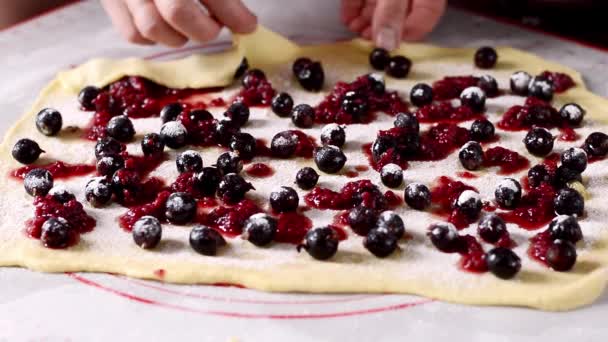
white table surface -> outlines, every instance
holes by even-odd
[[[388,341],[404,340],[419,341],[599,341],[608,339],[608,292],[592,306],[568,313],[549,313],[517,308],[472,307],[425,300],[414,296],[388,295],[361,296],[271,294],[236,288],[168,285],[100,274],[56,275],[42,274],[19,269],[0,268],[0,341],[69,341],[98,340],[127,341],[144,340],[249,341],[367,341],[371,340]],[[0,33],[0,132],[4,132],[28,107],[40,90],[58,70],[101,56],[111,57],[148,56],[168,49],[161,47],[139,47],[126,44],[112,29],[97,1],[87,1],[65,8]],[[582,72],[594,92],[608,97],[607,68],[608,55],[604,52],[474,16],[464,12],[449,10],[441,25],[428,39],[433,43],[450,46],[508,45],[529,51],[570,66]],[[320,0],[290,1],[289,13],[278,7],[286,1],[246,0],[267,26],[289,36],[307,41],[329,41],[350,36],[338,20],[338,1]],[[225,33],[220,39],[227,40]]]

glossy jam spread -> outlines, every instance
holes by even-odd
[[[473,112],[469,107],[461,106],[454,106],[448,101],[444,102],[440,102],[423,106],[417,110],[414,114],[420,122],[428,123],[443,122],[450,122],[454,123],[476,119],[484,117],[482,114]]]
[[[524,229],[532,230],[540,228],[548,224],[555,215],[554,211],[553,202],[556,192],[552,185],[544,183],[538,187],[531,189],[524,194],[520,202],[514,210],[499,214],[505,221],[517,224]]]
[[[47,219],[61,217],[67,220],[71,227],[74,235],[72,241],[74,243],[77,243],[79,234],[88,232],[94,229],[96,222],[93,218],[86,213],[81,203],[74,199],[70,200],[66,203],[62,203],[56,200],[50,195],[45,196],[39,196],[34,199],[35,212],[35,216],[26,222],[26,231],[31,237],[40,238],[42,226]]]
[[[158,193],[153,201],[142,205],[132,207],[124,214],[119,217],[119,222],[121,227],[127,231],[131,231],[134,225],[141,217],[146,216],[153,216],[157,218],[162,221],[165,221],[164,210],[166,202],[171,193],[168,191],[163,191]]]
[[[252,201],[248,199],[245,199],[233,206],[221,206],[214,209],[207,214],[199,215],[196,220],[200,223],[205,224],[215,229],[228,236],[236,236],[241,234],[245,221],[254,214],[264,211]]]
[[[343,210],[352,208],[359,205],[363,205],[373,209],[381,210],[386,208],[388,201],[384,194],[369,180],[360,180],[346,183],[343,188],[338,192],[333,191],[322,187],[316,187],[305,196],[305,202],[311,207],[321,209]]]
[[[440,80],[434,82],[432,86],[433,90],[434,100],[448,100],[458,98],[463,90],[469,87],[476,86],[480,78],[471,76],[452,76],[450,77],[446,77]]]
[[[272,99],[276,92],[272,85],[268,79],[264,77],[258,77],[253,74],[249,76],[251,82],[249,87],[243,87],[240,91],[235,97],[234,101],[242,102],[249,106],[268,106],[272,103]]]
[[[54,179],[64,179],[73,177],[82,176],[92,173],[97,168],[93,165],[83,164],[70,164],[58,161],[52,163],[41,165],[28,165],[11,171],[10,175],[15,178],[23,179],[27,173],[33,169],[37,169],[40,168],[48,170],[52,175]]]
[[[545,71],[540,75],[546,77],[553,82],[554,88],[555,93],[561,93],[566,91],[576,85],[573,79],[568,75],[563,73],[555,72]]]
[[[458,252],[461,256],[460,263],[460,267],[465,270],[470,272],[477,273],[482,273],[487,271],[487,264],[485,260],[485,253],[482,246],[474,236],[470,235],[465,235],[460,237],[461,246]]]
[[[437,179],[431,190],[431,195],[432,203],[437,207],[435,213],[441,216],[446,217],[448,221],[454,224],[458,229],[462,229],[473,223],[459,211],[454,209],[454,204],[462,192],[466,190],[472,190],[477,192],[477,189],[460,181],[457,181],[445,176],[442,176]]]
[[[499,167],[500,169],[499,174],[510,174],[518,172],[528,168],[530,164],[528,160],[516,152],[499,146],[497,146],[486,150],[484,154],[484,167]]]
[[[258,178],[266,178],[271,176],[274,174],[274,170],[272,167],[265,163],[253,163],[255,164],[248,165],[244,170],[247,175]]]
[[[547,251],[551,245],[553,241],[550,236],[548,229],[537,234],[530,239],[530,245],[528,249],[528,254],[531,258],[540,262],[546,265],[546,257]]]
[[[366,75],[358,77],[353,83],[337,82],[331,92],[319,103],[315,109],[315,120],[319,123],[333,123],[348,124],[361,122],[366,123],[374,120],[374,112],[381,111],[393,116],[400,112],[406,112],[408,107],[405,101],[400,98],[397,92],[384,90],[380,91],[374,88],[374,80],[370,77]],[[343,105],[344,96],[349,92],[355,92],[359,98],[365,101],[366,110],[360,115],[354,115],[344,110]]]
[[[308,230],[312,228],[312,221],[308,217],[296,212],[290,212],[288,213],[282,213],[278,215],[278,220],[277,231],[275,237],[275,241],[296,244],[301,243]]]

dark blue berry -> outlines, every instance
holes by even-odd
[[[119,141],[123,142],[127,142],[131,140],[135,134],[135,130],[132,121],[125,115],[120,115],[112,118],[108,123],[106,127],[106,131],[109,136]]]
[[[410,59],[406,57],[398,55],[399,56],[394,56],[390,58],[389,62],[386,68],[386,73],[391,76],[395,78],[399,78],[399,79],[407,77],[411,68],[412,63]]]
[[[583,148],[589,155],[596,157],[604,157],[608,152],[608,137],[605,133],[599,132],[594,132],[589,135],[586,139],[584,143]]]
[[[418,133],[420,129],[419,121],[414,114],[410,113],[398,113],[394,121],[394,126],[397,127],[406,129],[409,133]]]
[[[334,123],[324,126],[320,134],[321,142],[325,145],[333,145],[338,147],[342,147],[345,144],[346,136],[344,128],[340,125]]]
[[[527,175],[528,177],[528,182],[530,186],[535,187],[539,186],[543,183],[552,183],[552,178],[544,165],[538,164],[533,167],[529,170]]]
[[[498,84],[495,78],[490,75],[482,75],[479,79],[477,85],[480,89],[481,88],[488,97],[493,97],[498,95],[499,93]]]
[[[499,278],[504,279],[511,279],[521,270],[521,259],[510,249],[502,247],[497,247],[487,252],[485,259],[489,271]]]
[[[472,140],[480,142],[486,142],[494,138],[495,132],[495,128],[493,124],[489,120],[485,119],[476,119],[471,125],[469,133]]]
[[[111,185],[104,177],[99,177],[91,179],[86,185],[85,190],[85,197],[91,206],[96,207],[102,207],[106,205],[111,201],[113,192]]]
[[[318,181],[319,177],[318,173],[313,169],[309,167],[304,167],[297,172],[296,177],[296,183],[301,189],[305,190],[309,190],[316,186]]]
[[[460,244],[460,238],[456,229],[454,225],[450,223],[437,223],[430,226],[427,234],[433,245],[439,250],[445,252],[453,252],[457,250]]]
[[[44,222],[41,228],[41,234],[40,239],[42,243],[45,247],[56,249],[67,248],[71,240],[72,233],[71,231],[72,229],[68,221],[62,217],[56,217],[58,218],[51,217]]]
[[[402,238],[405,233],[405,227],[402,218],[393,211],[383,211],[378,217],[376,224],[376,229],[385,229],[395,236],[398,239]]]
[[[224,116],[230,118],[231,121],[240,127],[244,126],[248,121],[250,116],[250,110],[248,106],[241,102],[236,102],[231,104],[228,108],[224,114]]]
[[[318,91],[322,89],[325,77],[324,72],[322,66],[320,62],[312,62],[301,65],[301,66],[295,76],[301,86],[305,89],[309,91]]]
[[[294,104],[293,99],[288,93],[282,92],[275,95],[272,100],[271,104],[271,108],[274,113],[280,117],[289,117],[293,108]]]
[[[464,215],[470,220],[476,220],[479,216],[481,212],[482,207],[482,203],[479,195],[477,192],[470,190],[464,190],[457,199],[454,204],[455,209]]]
[[[431,202],[431,193],[429,189],[426,185],[419,183],[411,183],[406,186],[404,193],[404,199],[407,204],[412,208],[418,210],[423,210],[430,206]]]
[[[537,127],[533,128],[528,132],[523,141],[527,150],[532,154],[540,157],[548,155],[553,149],[554,142],[554,138],[550,132],[546,128]]]
[[[352,116],[358,121],[368,113],[369,109],[368,99],[359,93],[355,91],[348,91],[344,96],[342,100],[341,107],[344,112]]]
[[[271,152],[274,157],[281,158],[287,158],[292,157],[296,150],[299,140],[298,136],[294,132],[290,131],[283,131],[276,134],[273,138],[271,142]]]
[[[108,177],[112,177],[115,172],[125,167],[124,159],[119,155],[111,155],[107,156],[103,156],[99,158],[96,165],[97,173],[102,176]]]
[[[532,76],[526,72],[522,71],[517,71],[511,75],[510,80],[510,88],[513,93],[517,95],[523,96],[527,95],[528,91],[528,87],[531,80]]]
[[[287,212],[291,212],[296,210],[299,204],[299,197],[296,191],[292,188],[283,186],[278,189],[278,190],[271,192],[269,200],[271,206],[274,211],[278,213]]]
[[[380,174],[381,180],[384,185],[390,188],[397,188],[402,184],[403,180],[403,172],[402,168],[398,165],[393,163],[389,163],[382,167]]]
[[[179,103],[172,103],[166,105],[162,108],[160,112],[160,116],[162,123],[166,123],[170,121],[175,121],[180,114],[181,114],[183,110],[183,106]]]
[[[579,105],[575,103],[569,103],[564,105],[563,105],[559,111],[559,114],[563,122],[567,123],[568,125],[576,127],[580,125],[586,113],[586,111]]]
[[[178,149],[184,147],[186,143],[188,133],[186,128],[181,122],[175,121],[170,121],[162,125],[160,132],[160,135],[162,140],[166,146],[172,149]]]
[[[165,204],[165,216],[170,223],[181,225],[191,222],[194,218],[196,214],[197,207],[195,199],[191,195],[187,193],[181,192],[177,192],[171,194],[168,198]]]
[[[561,165],[555,170],[555,174],[553,178],[553,185],[558,188],[562,188],[568,186],[569,183],[575,181],[582,182],[582,177],[580,173],[565,166],[565,165]]]
[[[241,62],[237,68],[234,75],[234,79],[238,79],[242,77],[245,73],[249,67],[248,59],[245,57],[241,60]]]
[[[162,235],[162,228],[160,222],[156,217],[150,216],[144,216],[135,222],[132,231],[132,236],[135,244],[144,249],[152,249],[156,247],[159,243],[161,239]]]
[[[230,148],[231,150],[239,155],[242,159],[247,160],[251,160],[256,155],[257,149],[257,142],[255,138],[251,134],[247,133],[238,133],[231,137]]]
[[[369,62],[370,64],[374,69],[382,71],[383,70],[387,67],[390,60],[390,56],[389,52],[385,49],[381,48],[374,48],[370,53],[369,58]]]
[[[94,86],[86,86],[80,91],[78,96],[78,100],[81,106],[81,108],[87,111],[91,111],[95,109],[94,101],[99,94],[100,93],[100,89]]]
[[[25,138],[17,141],[12,149],[12,155],[14,159],[23,164],[30,164],[34,162],[39,158],[40,154],[46,152],[40,148],[40,146],[35,141]]]
[[[298,251],[302,248],[306,250],[309,255],[318,260],[327,260],[336,254],[339,245],[339,241],[334,230],[328,226],[315,228],[308,231],[305,236],[303,245],[298,246]]]
[[[233,136],[240,132],[240,128],[235,123],[230,120],[221,120],[216,124],[215,129],[215,135],[219,143],[223,146],[228,146]]]
[[[347,218],[348,223],[353,231],[354,232],[359,235],[364,236],[376,225],[378,218],[376,212],[372,209],[365,206],[357,206],[349,211]]]
[[[477,231],[479,235],[485,242],[490,243],[496,243],[502,237],[507,233],[507,229],[505,221],[499,216],[495,214],[488,214],[483,216],[478,225],[478,229]]]
[[[312,62],[313,61],[309,58],[305,57],[300,57],[296,59],[292,65],[292,71],[295,77],[301,70],[302,70],[307,66],[311,64]]]
[[[587,154],[582,148],[571,147],[564,151],[561,156],[561,161],[562,165],[568,168],[577,172],[582,173],[586,169],[588,161]]]
[[[547,250],[546,257],[546,261],[549,266],[553,269],[557,271],[567,271],[573,268],[577,258],[577,254],[575,246],[572,242],[566,240],[562,240],[558,239],[553,242]]]
[[[218,158],[216,162],[216,166],[222,175],[225,175],[231,173],[237,173],[237,174],[241,172],[243,168],[243,163],[239,155],[233,152],[224,152],[218,156]]]
[[[31,170],[25,175],[23,184],[26,191],[29,195],[34,196],[45,196],[53,187],[54,182],[52,174],[46,169],[41,169],[37,168]]]
[[[146,156],[158,157],[163,153],[165,145],[160,135],[156,133],[149,133],[143,136],[141,143],[142,153]]]
[[[139,175],[135,170],[122,168],[116,171],[113,175],[111,180],[112,188],[115,194],[120,197],[124,194],[124,191],[128,191],[135,192],[139,190],[141,183],[141,179]]]
[[[47,136],[53,136],[57,134],[61,130],[63,121],[61,114],[57,110],[49,108],[45,108],[38,113],[36,117],[36,126],[39,132]]]
[[[364,247],[374,255],[377,257],[382,258],[386,257],[393,253],[397,248],[397,244],[398,238],[388,230],[383,228],[377,228],[369,231],[363,241]]]
[[[236,203],[243,199],[246,193],[254,188],[251,184],[247,182],[240,176],[234,173],[230,173],[223,176],[223,177],[218,186],[217,195],[225,202],[231,204]]]
[[[475,112],[483,112],[485,109],[486,95],[482,89],[478,87],[469,87],[464,89],[460,95],[460,99],[461,105],[469,108]]]
[[[496,65],[498,58],[496,50],[491,47],[485,46],[478,49],[475,54],[474,59],[475,65],[479,68],[484,69],[488,69],[492,68]]]
[[[115,139],[111,137],[103,137],[105,138],[98,139],[95,146],[95,155],[97,159],[99,159],[104,156],[113,156],[118,155],[125,150],[126,146],[121,143]]]
[[[569,188],[563,188],[558,191],[554,199],[554,207],[556,214],[561,215],[573,215],[582,216],[584,209],[584,199],[579,192],[573,189]]]
[[[553,82],[549,79],[543,76],[534,76],[528,86],[528,95],[534,97],[538,98],[545,101],[550,101],[553,99],[554,91]]]
[[[582,231],[579,224],[574,216],[566,215],[559,215],[553,219],[549,225],[548,230],[552,239],[554,240],[558,239],[565,240],[576,243],[582,239],[583,237]]]
[[[64,204],[76,199],[75,195],[62,186],[55,186],[50,190],[48,194],[51,195],[54,200],[60,203]]]
[[[194,181],[194,187],[204,196],[211,196],[215,194],[217,190],[219,184],[221,180],[221,175],[218,169],[214,167],[204,167],[201,171],[195,174],[193,179]]]
[[[479,169],[482,165],[484,160],[484,155],[483,150],[479,142],[475,141],[470,141],[461,147],[459,154],[459,159],[463,167],[468,170],[475,170]]]
[[[179,154],[176,160],[176,166],[179,173],[191,172],[195,173],[196,172],[200,172],[203,168],[203,162],[202,158],[198,152],[192,150],[188,150]]]
[[[245,221],[243,231],[244,231],[243,236],[245,238],[250,242],[257,246],[265,246],[272,242],[276,234],[277,228],[277,223],[276,219],[265,213],[259,213],[251,216]]]
[[[374,142],[372,145],[371,150],[374,161],[377,161],[381,159],[382,155],[390,149],[396,147],[396,143],[395,140],[388,137],[378,137]]]
[[[385,83],[384,79],[382,75],[377,73],[372,73],[374,74],[368,74],[367,77],[369,83],[369,87],[370,87],[373,93],[380,95],[385,93],[386,89]]]
[[[191,110],[188,114],[189,119],[192,123],[199,124],[214,119],[213,115],[207,110],[205,109],[193,109],[195,110]]]
[[[247,71],[246,72],[242,80],[242,84],[244,88],[253,88],[257,87],[260,83],[261,81],[266,80],[266,76],[264,72],[262,70],[258,69],[251,69]]]
[[[207,256],[216,256],[218,249],[226,245],[226,241],[218,232],[211,228],[202,225],[198,225],[193,228],[190,233],[189,238],[189,242],[191,247],[198,253]]]
[[[521,199],[522,193],[522,188],[518,181],[514,179],[510,178],[505,178],[500,182],[495,190],[495,199],[499,206],[506,209],[512,209],[516,207]]]
[[[342,169],[347,160],[347,159],[343,152],[338,147],[330,145],[326,145],[315,150],[314,159],[315,163],[320,170],[326,173],[330,173],[331,174],[336,173]]]
[[[292,121],[296,127],[303,128],[309,128],[313,126],[315,118],[315,113],[314,108],[307,104],[299,104],[292,109],[291,117]]]
[[[414,106],[421,107],[425,105],[431,104],[433,101],[433,92],[432,87],[427,84],[423,83],[419,83],[412,88],[410,92],[410,101]]]

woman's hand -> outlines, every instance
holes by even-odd
[[[174,47],[180,46],[191,40],[202,42],[209,41],[217,37],[222,27],[226,26],[236,33],[248,33],[253,31],[257,24],[257,17],[239,0],[101,0],[102,4],[115,26],[125,38],[131,42],[141,44],[150,44],[159,43]]]
[[[388,50],[392,50],[398,47],[401,40],[418,40],[429,34],[439,21],[446,8],[446,0],[342,0],[342,20],[351,30],[359,34],[364,38],[373,40],[375,44]]]

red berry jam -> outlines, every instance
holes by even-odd
[[[312,158],[314,151],[317,146],[316,142],[314,138],[299,130],[290,130],[291,133],[295,134],[298,138],[298,143],[294,155],[299,157],[308,158]]]
[[[457,172],[456,175],[461,178],[468,179],[474,179],[478,177],[476,174],[466,171],[462,172]]]
[[[195,181],[194,178],[194,174],[191,172],[185,172],[181,173],[171,185],[170,188],[172,192],[185,192],[193,196],[194,198],[198,199],[205,198],[200,192],[194,185]]]
[[[81,203],[74,199],[70,200],[65,203],[61,203],[56,200],[50,195],[45,196],[39,196],[34,199],[35,213],[35,217],[26,222],[26,231],[31,237],[39,239],[41,235],[41,230],[42,226],[47,219],[52,218],[62,217],[68,221],[75,236],[71,239],[72,244],[77,243],[79,234],[88,232],[93,230],[96,224],[95,219],[88,215],[85,211]]]
[[[540,262],[543,264],[547,265],[546,258],[547,250],[551,245],[553,241],[548,230],[546,230],[537,234],[530,239],[530,245],[528,250],[528,254],[531,258]]]
[[[461,250],[459,250],[459,255],[461,253],[460,266],[463,270],[474,273],[482,273],[487,271],[487,265],[485,259],[485,253],[481,245],[474,236],[470,235],[465,235],[460,237],[462,246]]]
[[[530,189],[522,198],[516,208],[511,211],[499,214],[505,221],[517,224],[524,229],[531,230],[537,229],[546,225],[552,220],[555,215],[554,211],[553,202],[556,192],[552,185],[543,183],[539,187]]]
[[[333,191],[326,188],[316,187],[305,196],[305,202],[311,207],[318,209],[344,210],[352,208],[358,205],[363,205],[371,208],[380,210],[385,209],[388,202],[387,198],[380,191],[370,180],[359,180],[345,184],[342,189],[338,192]]]
[[[402,204],[403,202],[403,198],[394,192],[390,190],[389,190],[384,193],[384,196],[387,202],[387,206],[392,209],[396,208]]]
[[[449,122],[454,123],[481,118],[483,118],[482,114],[473,112],[469,107],[463,106],[458,106],[454,107],[450,102],[440,102],[438,103],[426,105],[417,110],[414,114],[420,122],[434,123],[435,122]]]
[[[217,121],[211,116],[207,118],[201,118],[190,114],[195,109],[202,109],[200,108],[189,108],[189,106],[185,106],[184,110],[176,119],[181,122],[187,130],[188,134],[187,142],[191,145],[202,146],[210,146],[218,144],[215,132]]]
[[[466,190],[472,190],[477,192],[477,189],[462,182],[454,180],[446,176],[442,176],[435,181],[435,185],[431,190],[431,194],[432,202],[439,208],[434,212],[442,216],[447,216],[449,222],[453,224],[459,229],[463,229],[473,222],[464,215],[458,210],[454,210],[453,205],[460,195],[460,194]]]
[[[10,176],[14,178],[23,179],[27,173],[33,169],[41,168],[49,171],[52,175],[54,179],[63,179],[80,176],[86,175],[92,173],[97,168],[93,165],[83,164],[70,164],[59,161],[43,165],[28,165],[11,171]]]
[[[259,77],[255,80],[252,79],[258,77],[252,73],[249,77],[251,78],[250,87],[243,87],[235,97],[233,102],[241,102],[249,106],[270,106],[272,99],[276,92],[269,80],[265,77]]]
[[[263,211],[252,200],[245,199],[233,206],[221,206],[214,209],[210,212],[197,218],[198,222],[205,224],[228,236],[236,236],[241,234],[245,222],[250,216]]]
[[[168,191],[162,191],[156,195],[154,201],[141,205],[132,207],[124,214],[119,217],[119,223],[122,228],[127,231],[131,231],[135,223],[139,219],[144,216],[153,216],[157,218],[162,221],[165,221],[165,217],[164,212],[165,204],[167,200],[171,193]]]
[[[573,79],[568,75],[563,73],[555,72],[545,71],[540,75],[546,77],[553,82],[554,88],[555,93],[561,93],[566,91],[576,85]]]
[[[478,77],[468,76],[453,76],[451,77],[446,77],[433,83],[433,94],[435,100],[448,100],[458,98],[463,90],[469,87],[477,86],[479,79]]]
[[[274,169],[267,164],[263,163],[255,163],[246,167],[244,171],[247,175],[258,178],[266,178],[272,176],[274,173]]]
[[[150,173],[155,170],[161,165],[163,161],[167,160],[167,156],[166,154],[159,156],[135,156],[129,155],[126,151],[121,154],[124,159],[125,163],[125,168],[135,170],[142,178],[146,176]]]
[[[295,212],[286,212],[278,215],[278,220],[277,231],[275,237],[275,241],[296,244],[301,243],[308,230],[312,228],[312,221],[307,217],[302,214]]]
[[[575,130],[569,127],[565,127],[560,129],[559,141],[560,140],[568,142],[572,142],[578,140],[581,136],[575,132]]]
[[[501,120],[497,123],[497,127],[509,131],[516,131],[527,130],[533,127],[543,127],[548,129],[557,128],[567,129],[571,136],[577,133],[574,133],[567,122],[563,120],[558,111],[548,103],[542,100],[532,97],[528,97],[525,104],[522,106],[517,105],[510,108],[504,113]]]
[[[331,93],[326,96],[315,108],[315,120],[319,123],[330,123],[349,124],[361,122],[365,123],[370,122],[374,119],[374,113],[380,111],[384,112],[390,115],[394,115],[400,112],[406,112],[408,108],[406,102],[401,99],[396,91],[379,91],[374,88],[374,81],[372,77],[365,75],[359,77],[351,83],[341,82],[336,83]],[[354,92],[361,98],[366,100],[367,106],[366,112],[361,115],[353,115],[345,111],[343,107],[343,102],[345,95],[350,92]]]
[[[518,153],[502,147],[497,146],[486,150],[484,154],[484,167],[499,167],[500,169],[499,174],[510,174],[518,172],[528,168],[530,163],[527,159]]]

